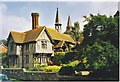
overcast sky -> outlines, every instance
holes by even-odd
[[[59,1],[54,1],[50,2],[46,1],[47,2],[37,1],[26,1],[20,2],[17,0],[17,2],[10,1],[12,2],[6,1],[2,1],[0,4],[0,28],[2,35],[0,38],[5,39],[8,37],[10,31],[25,32],[23,31],[31,30],[32,28],[32,22],[31,13],[34,12],[38,12],[39,14],[39,25],[42,26],[46,26],[46,27],[54,29],[55,26],[54,26],[56,14],[57,8],[58,6],[59,12],[59,13],[62,25],[62,31],[63,33],[66,29],[67,22],[69,14],[71,17],[71,21],[73,26],[74,26],[74,22],[77,22],[77,20],[80,24],[81,30],[83,30],[84,26],[85,23],[83,23],[84,19],[83,16],[89,16],[90,12],[91,13],[95,15],[98,14],[98,13],[107,15],[108,16],[113,16],[116,12],[118,9],[118,1],[116,0],[111,0],[110,2],[106,1],[97,1],[97,2],[89,0],[90,1],[65,1],[65,0],[61,2]]]

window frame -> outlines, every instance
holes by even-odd
[[[41,43],[41,48],[43,49],[47,49],[47,41],[46,40],[42,40]]]

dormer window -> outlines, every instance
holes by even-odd
[[[42,45],[43,50],[44,49],[47,49],[47,41],[41,41]]]

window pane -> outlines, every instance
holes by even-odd
[[[41,41],[42,45],[43,50],[44,49],[47,49],[47,41]]]

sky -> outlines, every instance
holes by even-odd
[[[31,13],[34,12],[38,12],[39,14],[39,25],[42,26],[46,26],[46,27],[54,29],[55,27],[55,20],[57,8],[58,7],[60,17],[62,25],[62,31],[63,33],[66,29],[68,17],[70,14],[72,24],[74,27],[74,22],[79,22],[80,24],[80,30],[82,31],[86,23],[83,22],[84,20],[83,16],[89,16],[91,12],[93,15],[97,15],[99,13],[103,15],[112,16],[115,14],[118,9],[118,0],[112,0],[108,2],[109,1],[98,1],[96,2],[91,0],[85,1],[78,1],[80,0],[74,1],[64,1],[66,0],[60,1],[31,1],[22,1],[16,0],[18,1],[13,1],[5,0],[7,1],[2,0],[0,4],[0,31],[0,39],[7,39],[10,32],[11,31],[22,32],[27,31],[32,29],[32,20]]]

